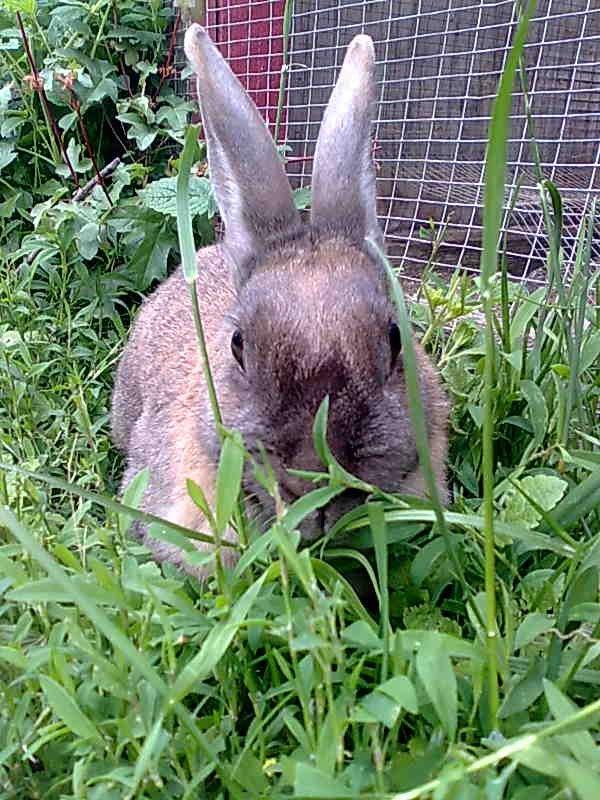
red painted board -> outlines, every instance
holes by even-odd
[[[283,21],[285,0],[208,0],[206,11],[206,26],[211,36],[254,101],[273,132],[276,117],[283,60]],[[285,138],[285,108],[283,106],[278,139],[282,142]]]

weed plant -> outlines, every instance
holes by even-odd
[[[213,537],[233,518],[247,541],[237,566],[201,586],[167,566],[161,570],[127,534],[146,479],[142,473],[119,504],[113,497],[121,466],[108,438],[108,403],[114,368],[138,300],[180,258],[176,215],[190,287],[194,288],[193,246],[211,241],[214,205],[193,130],[185,137],[188,106],[169,89],[169,42],[164,4],[9,0],[0,11],[0,471],[0,798],[55,800],[143,798],[434,798],[438,800],[597,800],[600,795],[600,600],[597,587],[600,564],[600,285],[590,257],[597,209],[590,207],[581,222],[577,252],[569,264],[561,248],[561,198],[552,184],[540,183],[548,240],[548,285],[532,291],[511,282],[496,248],[502,217],[507,112],[527,21],[522,22],[499,90],[488,148],[485,251],[481,279],[456,273],[447,284],[431,274],[408,311],[398,285],[391,282],[403,331],[410,319],[436,358],[452,401],[450,472],[453,500],[447,510],[363,486],[370,500],[340,521],[324,540],[303,549],[296,531],[299,520],[354,480],[335,463],[326,444],[327,402],[315,419],[315,444],[324,464],[311,493],[279,512],[269,530],[257,533],[244,524],[240,491],[244,446],[235,432],[224,429]],[[73,195],[117,158],[112,174],[79,201]],[[185,542],[185,533],[153,520],[156,534]],[[408,383],[416,382],[407,337],[403,337]],[[266,472],[262,480],[277,498],[277,489]],[[43,99],[26,50],[46,91]]]

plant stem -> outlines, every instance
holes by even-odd
[[[113,203],[109,193],[106,187],[103,172],[99,167],[94,150],[91,145],[86,127],[81,112],[80,104],[71,89],[71,105],[77,117],[79,127],[87,153],[92,163],[94,169],[96,181],[101,187],[111,208],[113,207]]]
[[[293,18],[294,0],[286,0],[284,12],[283,27],[283,51],[276,114],[273,137],[276,143],[279,137],[283,107],[289,69],[289,65],[287,61],[289,44],[289,35],[291,28],[291,23]]]
[[[190,291],[193,317],[202,361],[202,365],[206,382],[212,411],[218,437],[222,442],[223,434],[222,427],[223,423],[209,360],[204,331],[198,302],[197,287],[198,270],[189,203],[189,182],[194,153],[197,146],[198,126],[190,125],[186,133],[184,147],[182,154],[177,184],[177,225],[184,275]]]
[[[403,291],[401,285],[395,275],[388,259],[375,241],[371,239],[366,239],[384,266],[389,280],[392,296],[396,309],[401,336],[405,376],[411,421],[413,426],[420,465],[433,508],[435,518],[446,544],[447,550],[457,575],[465,591],[469,593],[468,587],[460,561],[456,553],[447,525],[436,480],[434,475],[429,448],[429,442],[425,423],[417,368],[416,357],[409,318]]]
[[[512,103],[512,90],[531,15],[535,4],[531,1],[521,17],[515,35],[514,42],[501,77],[498,93],[493,105],[489,139],[486,155],[483,248],[481,260],[481,279],[482,301],[485,318],[485,353],[483,403],[484,408],[483,437],[483,514],[485,526],[485,546],[486,643],[487,655],[487,695],[490,729],[496,729],[498,725],[499,691],[498,683],[495,556],[494,547],[494,433],[495,355],[494,308],[493,286],[497,270],[499,237],[503,215],[504,189],[506,181],[507,146],[509,117]]]
[[[16,17],[27,59],[32,73],[33,81],[33,89],[39,95],[46,121],[53,134],[55,142],[58,146],[73,180],[76,185],[79,186],[79,181],[65,148],[63,141],[52,113],[45,92],[42,81],[39,75],[20,13],[16,11]],[[55,161],[58,161],[58,154],[54,152]]]

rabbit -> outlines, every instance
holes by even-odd
[[[410,421],[399,332],[384,270],[367,237],[384,246],[376,214],[375,178],[370,130],[375,104],[375,58],[372,38],[359,34],[351,42],[323,118],[314,156],[310,223],[302,222],[275,145],[259,112],[203,28],[192,23],[185,35],[185,52],[195,71],[211,179],[225,230],[223,241],[197,252],[199,303],[215,385],[225,425],[240,431],[249,454],[266,453],[279,484],[281,499],[291,503],[312,486],[287,470],[322,470],[311,440],[314,415],[325,396],[329,396],[328,444],[341,465],[359,478],[384,490],[425,497],[426,490]],[[220,449],[198,352],[190,296],[180,267],[143,303],[118,368],[112,401],[112,438],[127,457],[123,487],[145,466],[151,474],[141,508],[187,528],[209,533],[205,519],[186,491],[186,478],[194,479],[212,504]],[[437,374],[420,345],[415,343],[431,457],[441,497],[446,498],[447,400]],[[351,490],[307,518],[300,529],[305,541],[318,536],[361,499]],[[143,525],[133,526],[158,561],[168,561],[201,578],[205,569],[188,565],[181,549],[150,536]],[[274,514],[274,502],[248,469],[244,485],[262,515]],[[232,529],[224,537],[236,541]]]

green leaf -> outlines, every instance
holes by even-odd
[[[305,517],[314,511],[326,505],[343,491],[343,487],[322,487],[311,491],[294,501],[292,505],[287,509],[282,519],[282,521],[289,530],[295,530]]]
[[[520,383],[520,389],[527,401],[528,407],[528,417],[534,431],[534,437],[527,448],[533,450],[542,443],[546,434],[548,425],[548,413],[545,398],[539,386],[531,380],[522,380]]]
[[[424,580],[430,576],[435,568],[438,561],[446,553],[446,546],[444,540],[440,537],[436,537],[420,548],[410,564],[410,571],[411,577],[416,586],[421,586]]]
[[[343,728],[347,716],[345,707],[343,701],[334,704],[334,707],[329,710],[320,726],[318,737],[317,748],[315,762],[317,768],[327,774],[334,772],[340,744],[343,739]]]
[[[554,509],[550,515],[559,526],[567,528],[575,524],[592,510],[600,506],[600,470],[596,470],[583,481],[572,488],[569,492]]]
[[[23,603],[45,603],[49,602],[68,603],[72,600],[72,595],[59,583],[49,578],[43,578],[37,580],[33,580],[8,592],[7,597],[11,600]],[[99,604],[117,606],[118,598],[112,593],[97,584],[92,576],[71,576],[71,585],[81,592],[85,592],[89,598]]]
[[[131,480],[124,491],[122,500],[123,504],[137,509],[139,508],[150,479],[150,473],[149,468],[144,468],[135,475]],[[128,515],[119,513],[118,518],[119,527],[124,536],[128,532],[134,520]]]
[[[17,12],[28,15],[32,15],[35,14],[37,8],[37,4],[36,0],[4,0],[4,6],[7,11],[13,13],[17,13]]]
[[[531,743],[524,749],[519,752],[517,757],[519,763],[544,775],[560,778],[561,772],[558,762],[557,754],[553,750],[549,742],[545,745],[536,743]]]
[[[89,222],[82,226],[77,234],[76,239],[77,248],[81,256],[86,260],[90,260],[95,257],[98,252],[99,246],[99,242],[100,226],[94,222]]]
[[[586,766],[596,765],[596,769],[600,771],[600,751],[596,745],[592,736],[588,731],[582,730],[580,731],[571,731],[566,735],[558,737],[577,761]],[[558,721],[571,717],[579,708],[559,690],[551,681],[544,679],[543,686],[546,699],[549,708],[554,718]]]
[[[335,798],[349,798],[355,796],[353,792],[340,781],[328,775],[320,770],[305,763],[301,762],[297,764],[294,785],[294,794],[301,797],[308,798],[318,798],[321,800],[332,800]]]
[[[172,235],[170,235],[167,221],[164,217],[147,220],[143,227],[144,236],[137,246],[128,269],[133,273],[136,285],[142,290],[146,289],[156,280],[161,280],[166,276],[168,256],[174,242]]]
[[[371,651],[381,650],[382,643],[374,629],[365,620],[360,620],[353,623],[342,631],[342,639],[350,644],[364,648]]]
[[[540,307],[546,294],[546,287],[542,286],[523,299],[524,298],[520,298],[519,306],[517,310],[513,312],[513,317],[510,326],[510,333],[512,339],[515,343],[524,336],[527,327],[535,315],[539,313]]]
[[[59,127],[66,133],[77,123],[77,115],[73,112],[68,112],[59,119],[58,122]]]
[[[375,691],[362,698],[358,707],[352,716],[353,721],[367,723],[381,723],[390,729],[395,723],[401,710],[401,705],[388,696],[384,694]]]
[[[194,157],[198,147],[198,128],[191,124],[186,130],[183,149],[181,154],[179,172],[176,181],[176,208],[177,228],[183,271],[186,282],[189,286],[195,282],[198,276],[198,263],[195,246],[190,207],[190,174]]]
[[[22,671],[26,671],[28,662],[25,655],[15,648],[6,646],[0,646],[0,660],[10,664]]]
[[[163,717],[162,713],[156,721],[147,737],[135,763],[135,769],[133,777],[134,784],[131,792],[130,797],[135,797],[135,791],[150,770],[156,767],[163,751],[169,742],[170,737],[163,727]]]
[[[600,797],[600,780],[597,769],[593,771],[580,764],[577,764],[569,760],[561,759],[560,763],[561,771],[569,785],[575,792],[579,800],[598,800]]]
[[[534,611],[526,616],[519,626],[515,637],[514,648],[516,650],[522,649],[533,641],[542,634],[548,631],[555,625],[554,621],[545,615]]]
[[[377,690],[382,693],[388,695],[397,701],[404,708],[408,711],[414,714],[418,713],[418,703],[416,691],[410,679],[406,676],[400,675],[389,679],[380,685]]]
[[[416,665],[417,673],[449,739],[453,740],[456,732],[458,708],[457,686],[456,678],[450,657],[444,641],[436,633],[430,632],[424,636],[416,657]]]
[[[204,641],[200,650],[184,668],[178,676],[172,688],[170,702],[174,704],[182,699],[200,682],[210,675],[231,644],[239,629],[249,612],[257,597],[268,573],[264,572],[246,591],[233,607],[229,619],[218,623],[212,628]]]
[[[74,734],[84,739],[90,738],[101,740],[100,733],[92,722],[81,710],[73,698],[63,687],[47,676],[41,674],[40,683],[50,706],[54,712]]]
[[[509,523],[515,522],[529,528],[535,527],[541,519],[541,515],[538,511],[527,499],[524,495],[532,499],[543,511],[549,511],[556,507],[567,489],[567,483],[561,478],[551,475],[540,474],[513,481],[515,485],[509,488],[503,498],[504,506],[500,515],[502,520]],[[523,490],[523,494],[519,493],[517,486]]]
[[[116,81],[108,77],[102,77],[90,93],[86,96],[85,101],[87,106],[100,102],[107,97],[111,99],[116,103],[118,98],[118,87]]]
[[[303,210],[309,207],[311,203],[311,187],[302,187],[294,190],[293,195],[294,203],[297,209]]]
[[[138,192],[143,204],[148,208],[161,214],[175,218],[177,214],[177,177],[171,177],[157,180],[150,183],[143,189]],[[189,204],[191,218],[207,213],[211,201],[212,189],[208,179],[191,175],[189,181]]]
[[[91,160],[86,157],[82,157],[82,147],[73,136],[69,141],[66,150],[71,165],[76,173],[84,173],[91,169],[93,165]],[[55,166],[56,173],[65,178],[69,178],[71,174],[69,169],[65,162]]]
[[[0,171],[5,167],[9,165],[17,156],[17,152],[12,142],[2,141],[0,143]]]
[[[600,603],[592,602],[583,602],[576,605],[570,606],[568,616],[569,621],[587,622],[596,625],[600,620]]]
[[[264,796],[269,787],[266,777],[263,771],[261,762],[249,751],[245,750],[240,757],[231,776],[245,789],[249,792],[250,797],[258,798]]]
[[[519,712],[529,709],[537,699],[543,692],[543,681],[545,670],[545,662],[541,659],[536,659],[530,667],[525,675],[518,679],[509,691],[500,708],[498,715],[500,719],[506,719]]]
[[[409,711],[415,715],[418,711],[418,702],[416,692],[410,680],[405,676],[397,676],[386,681],[362,699],[353,715],[353,720],[365,722],[380,722],[390,728],[394,725],[402,709]]]
[[[236,505],[240,490],[243,471],[245,452],[241,435],[236,431],[227,431],[222,446],[217,475],[216,488],[216,527],[218,534],[222,535],[230,520]]]

